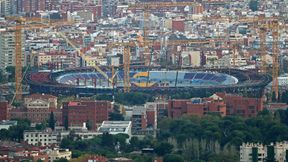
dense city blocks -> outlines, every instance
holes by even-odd
[[[288,162],[288,0],[122,0],[0,0],[0,161],[9,162],[198,162]]]

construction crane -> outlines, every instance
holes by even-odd
[[[266,36],[269,31],[271,31],[273,40],[272,47],[272,92],[276,94],[275,95],[276,99],[278,99],[279,87],[278,88],[279,66],[279,44],[278,46],[279,38],[279,30],[282,28],[286,28],[285,26],[281,26],[279,23],[279,18],[277,17],[266,17],[263,15],[259,15],[261,16],[250,18],[241,18],[236,21],[239,23],[249,23],[253,24],[253,28],[258,30],[260,42],[260,56],[261,60],[260,71],[262,73],[267,73],[268,67],[266,61],[266,55],[267,51],[266,42]]]
[[[7,32],[11,31],[15,33],[15,93],[12,101],[14,101],[14,99],[19,100],[23,99],[22,98],[22,82],[23,78],[22,73],[22,44],[25,42],[22,42],[22,34],[23,30],[27,30],[42,29],[46,28],[55,27],[59,25],[67,25],[67,22],[63,21],[63,19],[60,23],[60,21],[52,22],[53,21],[37,18],[33,18],[15,17],[6,17],[6,21],[7,20],[11,22],[15,22],[15,25],[7,27]]]
[[[279,48],[278,44],[279,38],[279,25],[278,21],[272,21],[271,26],[273,40],[272,49],[273,62],[272,71],[272,79],[273,77],[272,86],[272,92],[276,93],[275,94],[275,98],[278,99],[279,96],[278,95],[279,91],[278,86],[279,66]]]
[[[129,6],[129,9],[137,10],[143,10],[143,22],[144,20],[143,29],[143,35],[144,45],[143,43],[144,51],[144,61],[146,66],[149,66],[150,64],[150,57],[151,59],[149,48],[149,44],[146,39],[147,39],[147,25],[146,23],[149,17],[149,15],[148,11],[152,9],[166,8],[177,7],[196,6],[202,5],[200,3],[192,2],[148,2],[141,2]]]
[[[61,32],[57,32],[71,47],[77,51],[78,55],[79,56],[85,61],[87,60],[87,56],[86,58],[85,55],[81,50],[80,48],[76,47],[76,45],[67,38],[68,37],[64,34],[66,33]],[[96,66],[93,66],[97,71],[98,72],[105,77],[108,81],[108,82],[113,83],[112,79],[110,78],[109,77],[99,66],[95,65]]]
[[[124,48],[123,53],[123,69],[124,73],[123,88],[124,92],[130,92],[131,83],[130,82],[130,65],[131,61],[130,58],[131,56],[130,52],[130,48],[133,47],[137,46],[135,42],[130,41],[128,42],[116,42],[108,44],[109,49],[110,48],[122,46]],[[115,82],[113,77],[112,83],[114,86]],[[114,68],[115,67],[112,67],[112,71]]]

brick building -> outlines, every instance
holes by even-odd
[[[133,106],[132,109],[131,122],[132,120],[132,134],[142,135],[145,134],[153,134],[156,129],[157,129],[158,112],[157,108],[158,110],[159,103],[155,102],[156,103],[150,102],[148,103],[147,103],[143,106]],[[163,102],[162,101],[160,105],[162,105]]]
[[[37,11],[45,11],[45,0],[23,0],[22,4],[23,6],[23,11],[27,13],[33,13]]]
[[[204,11],[204,7],[201,5],[197,5],[199,6],[193,6],[192,8],[193,14],[202,14]]]
[[[184,32],[185,30],[185,23],[184,19],[173,19],[172,22],[172,30],[175,31]]]
[[[71,127],[82,127],[83,123],[86,122],[90,123],[93,130],[96,130],[97,126],[97,124],[101,124],[103,121],[108,120],[108,114],[111,110],[111,102],[107,101],[77,101],[73,102],[67,102],[63,103],[62,116],[63,123],[67,122],[68,120],[68,126]]]
[[[217,95],[223,98],[226,104],[227,108],[227,115],[239,115],[245,117],[253,117],[257,115],[259,111],[262,111],[263,109],[263,102],[264,102],[263,98],[252,98],[235,95],[222,93],[217,93]]]
[[[0,101],[0,121],[3,120],[8,120],[8,117],[9,105],[8,101]]]
[[[131,120],[132,118],[132,134],[143,134],[147,128],[147,118],[146,111],[145,107],[141,106],[138,106],[133,108],[132,116]]]
[[[57,97],[51,95],[41,94],[32,94],[24,99],[24,107],[18,108],[13,108],[9,109],[9,118],[12,119],[27,119],[31,121],[33,123],[40,123],[44,122],[48,120],[51,113],[53,111],[56,121],[57,126],[62,124],[62,114],[61,109],[57,109]]]
[[[239,115],[245,117],[251,117],[256,116],[258,112],[263,110],[263,98],[251,98],[228,94],[222,93],[216,93],[210,97],[201,99],[202,98],[197,98],[181,100],[170,100],[168,103],[168,116],[172,118],[178,118],[185,114],[191,115],[195,115],[200,117],[206,114],[211,113],[216,113],[222,116],[231,115]]]
[[[209,98],[203,98],[205,99],[197,98],[188,99],[180,100],[170,100],[168,103],[168,116],[172,118],[178,118],[182,116],[183,114],[194,115],[201,117],[202,116],[209,113],[215,113],[225,117],[226,113],[226,105],[223,100],[223,99],[214,95]]]

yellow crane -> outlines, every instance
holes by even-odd
[[[235,23],[247,23],[252,24],[252,28],[258,30],[260,42],[260,56],[261,60],[260,71],[262,73],[267,73],[268,67],[267,68],[266,57],[267,52],[266,41],[266,36],[269,31],[271,31],[273,40],[272,47],[272,61],[273,59],[272,66],[272,92],[276,94],[275,95],[276,99],[278,99],[279,87],[278,83],[279,69],[279,47],[278,43],[279,39],[279,30],[282,29],[286,29],[287,27],[283,25],[280,24],[279,19],[278,17],[265,17],[264,15],[260,15],[260,16],[248,18],[247,17],[245,18],[241,17],[237,19],[235,19]],[[218,19],[221,20],[221,18]]]
[[[123,53],[123,62],[124,80],[123,79],[124,86],[124,92],[130,92],[131,83],[130,82],[130,65],[131,61],[130,59],[131,55],[130,52],[130,48],[133,47],[137,46],[135,42],[130,41],[128,42],[115,42],[108,44],[109,49],[110,48],[123,46],[122,47],[124,48]],[[112,81],[113,83],[114,86],[114,76]],[[112,70],[114,69],[112,66]]]
[[[12,25],[7,27],[7,31],[10,32],[14,32],[15,34],[15,94],[12,101],[14,101],[14,99],[19,100],[23,99],[22,98],[22,82],[23,78],[22,73],[22,47],[24,42],[22,42],[22,34],[23,30],[30,30],[41,29],[39,30],[46,28],[55,27],[59,25],[67,25],[67,22],[63,21],[53,21],[55,22],[48,20],[39,18],[35,18],[15,17],[6,17],[6,19],[10,22],[14,22],[16,23]]]
[[[149,15],[148,11],[152,9],[166,8],[177,7],[196,6],[202,5],[200,3],[194,2],[141,2],[131,5],[129,5],[129,9],[136,10],[143,10],[143,17],[144,21],[143,32],[144,53],[144,61],[146,66],[149,66],[151,61],[150,58],[151,58],[149,48],[149,42],[147,42],[147,25],[146,23],[149,17]]]

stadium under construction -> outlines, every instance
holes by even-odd
[[[130,92],[153,92],[156,94],[165,94],[179,92],[201,93],[206,92],[212,92],[245,93],[251,96],[260,96],[263,92],[265,86],[271,82],[271,75],[259,74],[255,72],[235,69],[188,69],[179,71],[173,70],[168,70],[154,69],[150,71],[139,69],[130,70]],[[34,93],[45,93],[59,95],[78,95],[89,96],[97,94],[110,94],[114,92],[122,92],[124,88],[124,72],[120,70],[115,73],[114,84],[93,68],[77,68],[68,70],[53,72],[33,72],[26,76],[27,83],[30,85],[30,90]],[[110,79],[112,76],[112,72],[107,70],[105,73]]]

